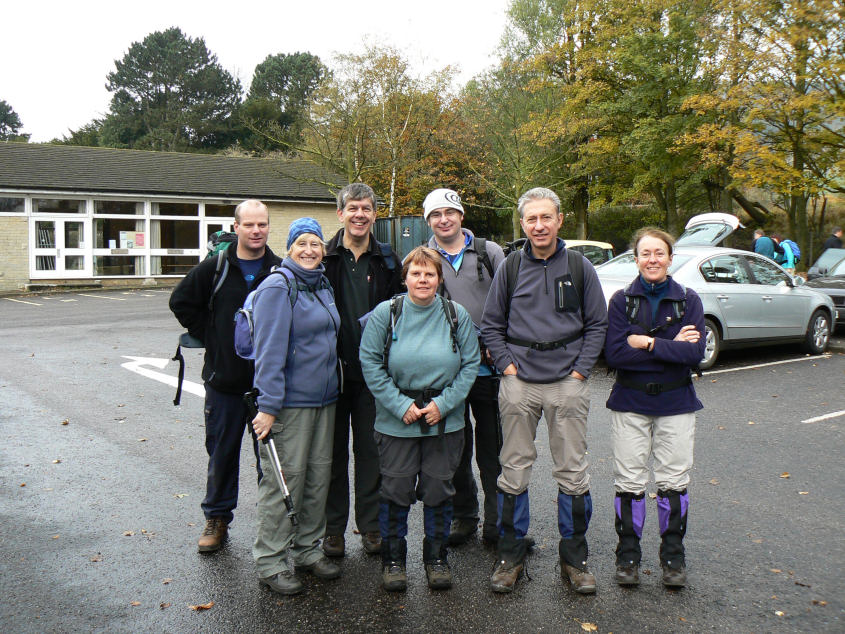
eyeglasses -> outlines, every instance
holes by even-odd
[[[433,220],[437,221],[444,217],[451,219],[457,216],[460,212],[455,209],[447,209],[445,212],[435,211],[429,214],[429,220]]]

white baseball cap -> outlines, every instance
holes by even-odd
[[[437,209],[450,208],[458,210],[463,216],[464,210],[459,196],[454,190],[443,188],[433,190],[427,195],[423,203],[424,217],[426,223],[431,212]]]

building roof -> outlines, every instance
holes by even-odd
[[[334,197],[328,186],[338,187],[344,184],[341,178],[308,161],[233,157],[205,154],[160,152],[74,146],[0,142],[0,188],[28,191],[45,190],[144,195],[172,195],[223,198],[257,198],[265,200],[333,201]]]

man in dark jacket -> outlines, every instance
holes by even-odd
[[[842,248],[843,243],[841,238],[843,233],[842,227],[836,226],[833,227],[831,235],[827,238],[823,244],[822,248],[822,252],[827,249],[832,248]]]
[[[325,555],[341,558],[345,552],[345,533],[349,515],[348,448],[350,425],[353,433],[355,519],[364,549],[369,554],[380,554],[381,540],[378,522],[380,477],[378,453],[374,439],[375,401],[364,381],[358,355],[362,330],[358,319],[401,290],[401,275],[399,259],[388,244],[378,242],[371,231],[375,222],[377,206],[375,194],[368,185],[358,182],[345,186],[337,195],[337,215],[343,226],[328,244],[324,260],[325,274],[333,288],[341,322],[338,340],[338,354],[343,372],[342,390],[336,406],[332,474],[326,508],[326,533],[322,544]]]
[[[541,414],[546,418],[558,492],[557,501],[561,571],[577,593],[590,594],[596,591],[596,579],[587,569],[587,532],[592,510],[587,459],[586,426],[590,400],[587,379],[603,347],[607,318],[606,304],[597,274],[590,262],[575,252],[571,257],[557,233],[563,221],[558,196],[549,189],[537,187],[523,194],[517,204],[527,241],[525,248],[510,255],[518,258],[517,278],[509,292],[508,259],[497,271],[486,302],[482,320],[481,335],[502,375],[498,397],[502,424],[501,474],[498,479],[498,560],[490,582],[494,592],[510,592],[523,571],[529,522],[528,484],[536,455],[535,436]]]
[[[238,241],[226,250],[228,271],[217,293],[212,296],[218,257],[208,258],[192,269],[172,292],[169,307],[183,327],[206,346],[202,375],[205,387],[205,407],[206,449],[209,456],[206,497],[201,504],[207,523],[198,542],[198,552],[212,552],[220,549],[226,537],[237,504],[240,450],[247,416],[242,396],[252,388],[254,364],[237,356],[234,350],[233,317],[247,296],[280,260],[266,245],[269,229],[269,214],[266,206],[258,200],[247,200],[237,205],[233,228]]]

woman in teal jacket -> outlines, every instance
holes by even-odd
[[[424,504],[424,526],[423,557],[428,584],[433,589],[451,588],[452,579],[447,557],[447,545],[452,515],[453,477],[463,451],[464,401],[477,376],[480,359],[477,334],[467,311],[461,306],[440,297],[436,292],[443,279],[439,253],[427,247],[417,247],[407,257],[401,273],[409,293],[378,304],[370,317],[362,337],[360,357],[364,378],[376,401],[375,437],[379,452],[381,480],[379,519],[382,542],[382,582],[386,591],[406,590],[406,551],[407,517],[411,505],[419,498]]]

